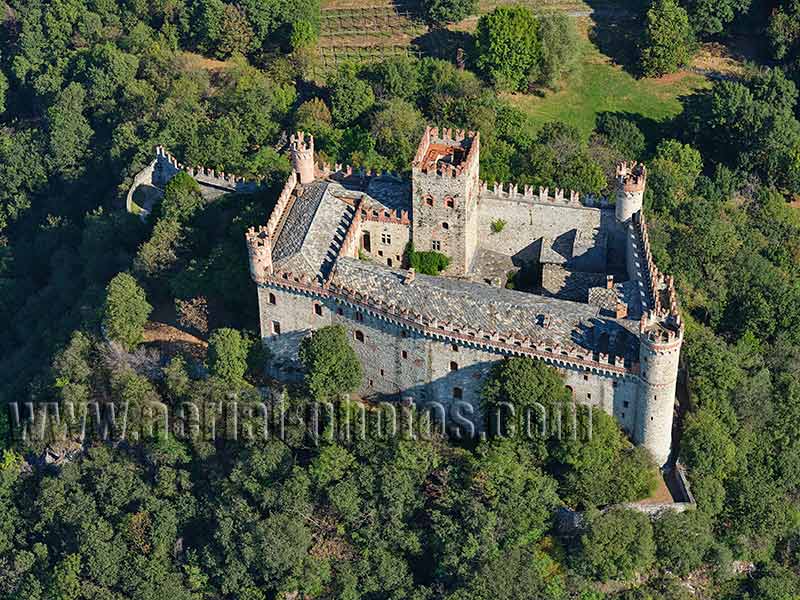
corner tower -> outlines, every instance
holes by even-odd
[[[314,151],[314,138],[310,135],[306,137],[305,133],[301,131],[296,134],[291,136],[290,143],[290,150],[293,169],[298,174],[300,183],[304,185],[314,182],[315,176]]]
[[[436,251],[447,255],[451,260],[447,273],[454,276],[465,275],[471,266],[477,246],[478,225],[479,167],[480,142],[478,133],[427,127],[412,164],[412,202],[413,206],[412,241],[416,251]]]
[[[675,404],[680,352],[683,340],[684,327],[679,314],[670,314],[658,319],[653,311],[642,317],[640,328],[640,374],[639,407],[636,429],[636,441],[644,446],[651,454],[660,467],[668,461],[671,449],[673,416]]]
[[[630,163],[623,162],[617,166],[616,175],[616,217],[619,222],[624,223],[631,219],[633,214],[642,210],[643,200],[646,184],[646,169],[644,165],[636,162]]]

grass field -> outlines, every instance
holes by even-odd
[[[626,113],[637,122],[646,134],[659,127],[661,122],[680,113],[682,109],[680,98],[711,85],[707,77],[689,72],[681,72],[659,79],[637,79],[613,63],[586,39],[583,43],[583,58],[577,70],[562,85],[562,91],[546,93],[543,97],[526,94],[516,94],[506,96],[512,103],[530,116],[532,128],[537,129],[546,122],[559,120],[575,126],[587,136],[594,128],[597,115],[604,112]]]

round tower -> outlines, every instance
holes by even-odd
[[[298,175],[300,183],[304,185],[313,182],[315,178],[314,149],[314,139],[312,135],[306,136],[304,132],[299,132],[291,137],[290,144],[291,159],[293,168]]]
[[[249,257],[251,277],[257,283],[265,283],[267,275],[271,275],[273,271],[271,248],[271,243],[268,233],[267,228],[262,226],[257,230],[252,227],[245,233]]]
[[[632,215],[642,210],[646,181],[646,169],[644,165],[634,162],[632,163],[622,163],[617,166],[616,177],[616,217],[618,221],[624,223],[631,219]]]
[[[639,405],[635,435],[635,441],[649,451],[659,466],[663,466],[668,460],[671,448],[673,415],[676,396],[679,360],[683,337],[683,326],[679,317],[671,315],[662,321],[656,320],[651,313],[642,319],[640,330],[640,372]]]

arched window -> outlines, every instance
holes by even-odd
[[[572,398],[573,397],[574,399],[574,391],[572,387],[570,386],[566,386],[566,388],[569,392]]]
[[[434,203],[433,197],[429,195],[427,196],[426,196],[424,200],[426,205],[430,207],[433,207]]]
[[[361,342],[363,343],[365,338],[363,332],[359,330],[356,330],[354,334],[356,341]]]
[[[454,387],[453,390],[453,399],[459,400],[463,399],[463,389],[459,387]]]
[[[273,293],[269,293],[269,304],[274,305],[276,304],[276,297]]]
[[[450,370],[453,371],[457,371],[459,368],[458,363],[454,361],[451,361],[450,364]]]
[[[449,230],[449,223],[445,222],[442,223],[442,228],[445,230]]]
[[[451,197],[446,197],[445,200],[445,206],[448,208],[454,208],[455,203],[453,198]]]

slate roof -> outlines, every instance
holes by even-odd
[[[331,193],[331,184],[319,181],[308,185],[294,202],[279,233],[273,248],[273,263],[277,269],[297,274],[303,273],[321,282],[327,276],[335,260],[347,229],[354,215],[354,209],[352,205]]]
[[[574,346],[593,349],[593,328],[604,323],[610,326],[617,321],[602,316],[600,307],[582,303],[560,300],[468,281],[417,274],[412,282],[404,283],[407,271],[391,268],[374,263],[348,258],[339,258],[331,275],[331,285],[366,295],[373,302],[379,302],[394,312],[408,311],[411,316],[420,315],[453,325],[465,331],[474,330],[497,334],[510,339],[514,337],[529,338],[539,343],[567,348]]]

